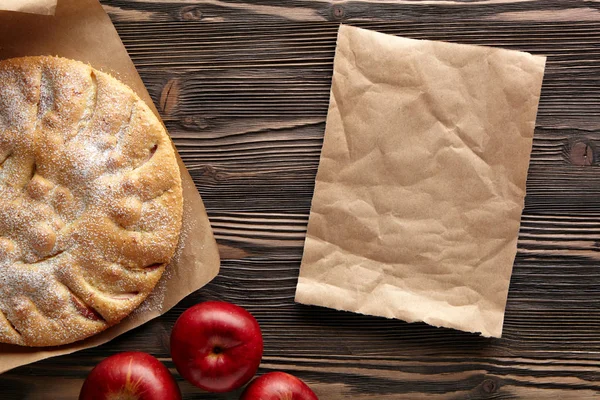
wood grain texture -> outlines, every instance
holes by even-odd
[[[600,399],[600,172],[600,2],[564,0],[373,0],[340,2],[301,0],[278,2],[266,0],[102,0],[152,95],[205,202],[223,257],[222,272],[211,284],[183,301],[167,314],[100,347],[18,368],[0,376],[0,399],[74,399],[86,375],[99,360],[114,353],[134,349],[153,353],[175,372],[168,351],[168,336],[175,319],[187,307],[205,299],[223,299],[247,307],[259,320],[265,336],[265,355],[260,373],[281,369],[298,375],[313,387],[321,399]],[[340,21],[397,35],[517,49],[548,56],[527,187],[527,196],[502,339],[487,339],[462,332],[293,304],[293,298],[324,129],[337,28]],[[203,393],[178,378],[186,399],[237,399],[239,392],[219,395]]]

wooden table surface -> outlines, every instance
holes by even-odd
[[[425,0],[332,2],[323,0],[102,0],[156,104],[205,202],[221,250],[222,268],[219,277],[163,316],[100,347],[22,367],[0,376],[0,399],[75,399],[87,372],[104,357],[126,350],[146,351],[160,358],[174,371],[168,348],[169,331],[179,314],[189,306],[207,299],[223,299],[247,307],[262,325],[266,348],[260,373],[281,369],[297,375],[312,386],[321,399],[600,399],[600,54],[600,2],[591,0]],[[488,339],[461,332],[295,304],[293,299],[325,124],[337,27],[342,22],[408,37],[504,47],[548,56],[528,179],[526,203],[506,313],[503,339]],[[239,392],[219,395],[204,393],[179,379],[185,399],[238,399]]]

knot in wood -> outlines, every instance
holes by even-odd
[[[183,21],[198,21],[202,19],[203,15],[199,7],[195,6],[186,6],[181,9],[180,14],[180,19]]]
[[[339,20],[343,19],[345,15],[345,11],[343,6],[338,4],[337,4],[333,6],[332,12],[334,19]]]
[[[485,379],[482,383],[482,391],[486,394],[491,394],[497,391],[498,385],[494,380],[490,379]]]
[[[570,159],[572,164],[580,166],[591,166],[594,161],[594,155],[592,146],[588,143],[584,142],[577,142],[573,144],[570,150]]]

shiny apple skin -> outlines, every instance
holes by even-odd
[[[318,398],[308,385],[298,378],[292,375],[282,372],[269,372],[263,375],[251,382],[242,394],[239,400],[318,400]]]
[[[104,359],[90,372],[83,385],[80,393],[79,400],[181,400],[181,392],[175,380],[167,368],[156,358],[146,353],[140,352],[123,352]]]
[[[185,311],[177,320],[171,334],[171,355],[178,371],[184,379],[204,390],[212,392],[226,392],[234,390],[244,385],[255,375],[261,361],[263,352],[263,339],[259,324],[249,312],[238,306],[224,301],[207,301],[196,305]]]

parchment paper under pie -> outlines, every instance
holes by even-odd
[[[59,0],[55,16],[50,16],[0,11],[0,59],[23,56],[44,55],[56,55],[88,63],[95,68],[111,74],[133,89],[149,106],[158,115],[157,111],[147,91],[110,20],[97,0]],[[166,312],[186,296],[205,285],[217,275],[219,270],[219,254],[203,203],[185,166],[179,158],[179,164],[182,177],[184,202],[183,225],[179,249],[152,295],[132,314],[119,324],[89,339],[69,345],[50,348],[30,348],[0,344],[0,373],[16,367],[54,356],[70,353],[102,344]],[[27,0],[32,4],[47,5],[49,0]],[[6,4],[0,1],[0,10]]]
[[[1,0],[0,5],[0,10],[14,11],[28,13],[44,15],[54,15],[56,8],[57,0]]]
[[[546,58],[525,53],[495,48],[402,38],[348,26],[341,25],[338,36],[328,117],[296,295],[297,302],[410,321],[422,322],[500,338],[524,200],[527,172]]]

